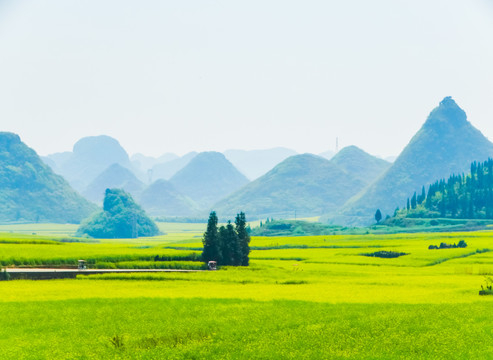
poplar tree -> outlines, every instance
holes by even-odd
[[[382,218],[382,215],[380,209],[377,209],[375,215],[375,219],[378,224]]]
[[[236,229],[235,229],[238,236],[240,245],[241,253],[241,261],[239,265],[244,266],[249,266],[249,257],[250,247],[249,249],[250,237],[246,228],[246,218],[244,213],[240,212],[236,217],[235,221]]]
[[[221,239],[219,235],[217,227],[218,219],[216,214],[213,210],[209,216],[206,233],[205,231],[202,242],[203,244],[202,260],[206,263],[210,261],[215,261],[218,263],[222,263]]]
[[[227,227],[221,226],[219,230],[219,235],[221,244],[222,260],[222,265],[230,265],[237,266],[241,264],[241,248],[238,236],[233,226],[229,220],[226,226]]]

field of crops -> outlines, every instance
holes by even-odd
[[[207,358],[256,359],[311,359],[316,358],[351,359],[478,359],[493,358],[493,296],[478,296],[479,292],[487,277],[493,277],[493,232],[317,236],[309,237],[252,238],[251,266],[190,273],[111,274],[80,276],[76,279],[35,281],[0,281],[0,359],[83,359],[106,358],[141,359],[202,359]],[[69,233],[28,230],[44,236],[13,233],[0,233],[0,263],[4,266],[75,266],[77,259],[86,259],[91,267],[119,268],[177,268],[200,269],[200,226],[173,224],[161,237],[132,240],[100,240],[96,242],[74,242]],[[428,250],[429,245],[452,244],[461,240],[467,243],[467,248]],[[407,254],[394,258],[367,256],[377,252]]]

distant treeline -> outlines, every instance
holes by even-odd
[[[493,219],[493,159],[489,159],[483,163],[473,162],[471,165],[471,170],[470,174],[452,175],[447,179],[442,179],[430,185],[426,194],[424,185],[420,195],[415,192],[412,197],[407,199],[407,205],[405,210],[400,212],[405,214],[408,217],[446,217],[464,219]]]

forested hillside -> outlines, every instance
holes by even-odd
[[[471,170],[469,174],[452,175],[447,179],[442,179],[437,181],[430,185],[427,192],[425,192],[425,186],[422,187],[421,193],[416,193],[410,198],[408,198],[406,208],[402,212],[408,217],[444,217],[474,219],[493,219],[493,158],[486,161],[481,163],[473,162],[471,165]]]

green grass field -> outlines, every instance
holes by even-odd
[[[226,267],[214,272],[139,274],[112,274],[80,276],[76,279],[35,281],[17,280],[0,283],[0,359],[84,359],[105,358],[140,359],[394,359],[493,359],[493,296],[478,296],[486,276],[493,276],[493,231],[461,233],[315,236],[305,237],[252,238],[251,267]],[[4,266],[75,265],[74,261],[81,258],[88,260],[91,267],[171,267],[180,264],[191,269],[202,264],[196,258],[200,252],[201,224],[162,224],[167,234],[155,238],[131,240],[103,240],[87,243],[62,241],[69,233],[46,224],[44,234],[33,226],[29,230],[45,236],[16,233],[0,233],[0,261]],[[429,245],[456,243],[464,239],[469,247],[462,249],[427,250]],[[409,254],[396,258],[384,258],[361,256],[375,251],[391,251]],[[166,261],[154,261],[157,256]]]

